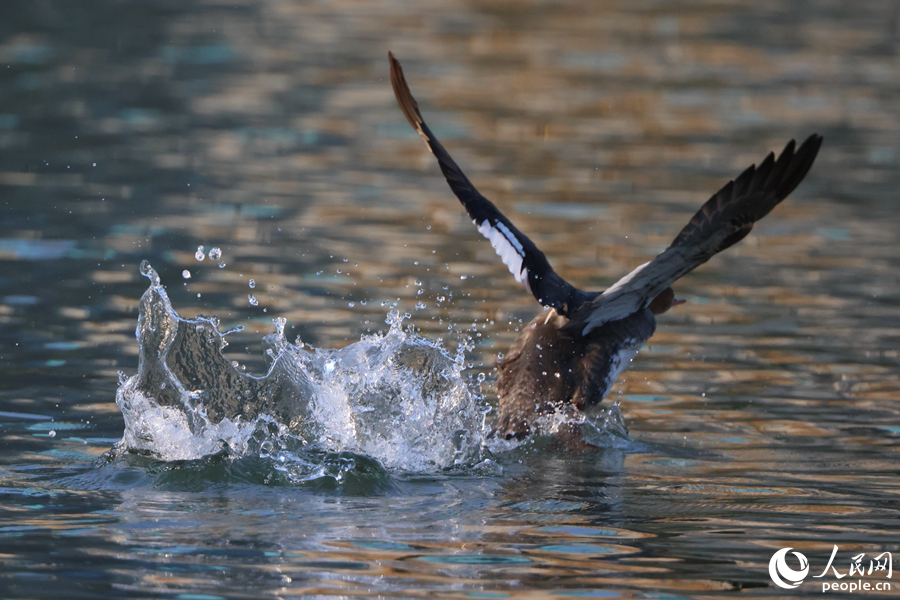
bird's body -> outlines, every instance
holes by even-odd
[[[599,404],[639,349],[655,332],[657,315],[684,301],[676,300],[671,286],[676,280],[748,235],[753,225],[792,192],[809,171],[823,139],[814,133],[795,151],[794,141],[789,142],[777,159],[771,152],[759,166],[751,166],[711,197],[692,218],[667,249],[652,260],[640,266],[603,292],[586,292],[576,288],[555,273],[543,253],[490,202],[478,192],[424,122],[404,78],[399,62],[390,53],[392,85],[401,109],[437,159],[446,180],[477,226],[515,277],[546,309],[527,325],[508,353],[498,364],[498,416],[490,433],[507,439],[528,436],[539,417],[569,410],[587,411]]]
[[[570,320],[551,308],[538,315],[528,324],[498,365],[497,391],[502,403],[499,415],[492,428],[492,434],[505,438],[520,438],[530,432],[535,420],[544,415],[563,411],[569,406],[581,411],[588,411],[600,403],[640,348],[652,335],[656,326],[655,315],[648,309],[641,309],[628,317],[605,324],[584,335],[565,327]]]

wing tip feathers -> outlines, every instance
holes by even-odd
[[[399,61],[389,49],[388,54],[390,68],[391,84],[398,103],[404,115],[410,124],[425,141],[428,144],[430,140],[423,128],[423,120],[419,112],[417,102],[411,92],[405,79],[401,65]]]

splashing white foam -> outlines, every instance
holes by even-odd
[[[260,378],[242,372],[222,354],[224,339],[214,318],[183,319],[172,307],[156,272],[145,260],[140,270],[152,283],[141,299],[137,331],[140,353],[138,372],[121,383],[116,397],[127,425],[119,449],[147,452],[165,461],[194,459],[226,449],[233,455],[255,453],[290,462],[289,448],[315,448],[330,452],[351,452],[368,455],[391,469],[420,472],[477,462],[482,454],[485,404],[464,379],[463,343],[458,355],[452,358],[442,347],[402,329],[403,318],[396,311],[388,314],[389,332],[368,336],[342,349],[310,351],[285,339],[283,318],[275,320],[276,332],[265,338],[272,363],[268,373]]]

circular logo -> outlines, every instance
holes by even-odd
[[[786,555],[793,548],[783,548],[775,553],[770,560],[769,565],[769,571],[770,577],[775,584],[784,589],[792,589],[798,587],[809,573],[809,563],[805,556],[801,553],[796,551],[791,553],[799,560],[800,570],[794,570],[789,567],[786,562]]]

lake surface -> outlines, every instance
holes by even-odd
[[[0,598],[604,598],[787,597],[821,594],[825,583],[889,584],[900,546],[900,5],[892,0],[793,2],[374,1],[370,2],[44,0],[0,5],[0,548]],[[513,448],[483,441],[474,419],[494,403],[494,364],[538,308],[478,234],[392,99],[386,51],[400,58],[426,119],[476,185],[543,249],[558,273],[585,289],[602,289],[663,249],[711,192],[771,151],[818,131],[826,140],[809,177],[745,240],[678,282],[675,291],[689,302],[660,317],[657,332],[610,393],[608,448],[576,454],[540,437]],[[280,428],[304,419],[280,415],[263,434],[188,436],[159,406],[128,414],[175,429],[129,429],[117,400],[156,381],[138,376],[139,354],[157,328],[135,339],[143,293],[164,288],[153,304],[182,328],[218,338],[198,315],[216,315],[228,341],[223,358],[207,348],[168,364],[245,383],[266,374],[278,318],[296,360],[363,377],[348,356],[391,335],[425,365],[446,362],[457,404],[440,409],[457,420],[428,437],[419,429],[377,429],[386,398],[368,398],[366,443],[324,427],[308,434],[320,442],[292,448]],[[768,573],[773,553],[788,547],[808,558],[809,576],[795,589],[779,588]],[[420,399],[405,387],[419,372],[415,366],[394,385],[405,411]],[[799,558],[788,553],[786,574],[803,568]],[[234,410],[265,413],[255,402]],[[213,406],[198,392],[196,410]],[[155,289],[144,259],[160,277]]]

